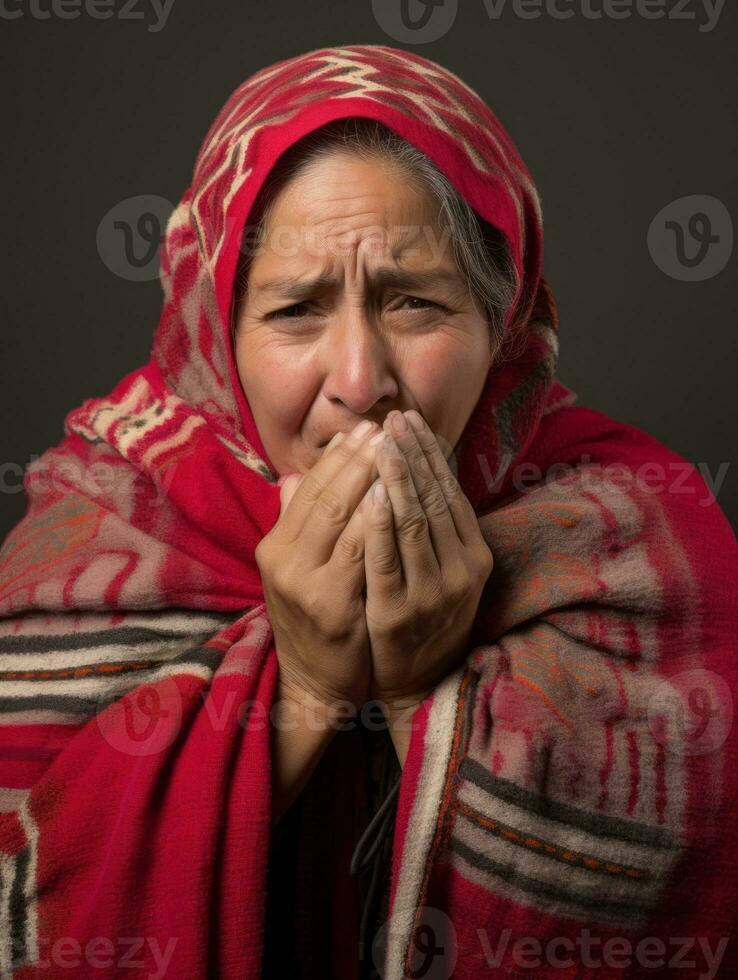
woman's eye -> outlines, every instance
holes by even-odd
[[[414,303],[425,304],[425,308],[432,307],[441,308],[439,304],[426,298],[411,296],[409,296],[404,298],[403,304],[408,303]],[[421,309],[424,307],[414,307],[417,309]]]
[[[308,305],[304,303],[298,303],[272,312],[267,315],[267,319],[272,319],[280,317],[291,318],[299,318],[294,316],[294,311],[301,310],[299,309],[304,308]]]
[[[266,319],[275,319],[279,318],[290,319],[300,319],[307,315],[309,311],[310,304],[306,302],[302,302],[276,310],[266,315]],[[440,304],[425,298],[412,296],[408,296],[403,299],[401,306],[394,307],[398,310],[403,309],[408,303],[413,304],[417,304],[413,308],[419,310],[434,308],[441,310],[445,308]]]

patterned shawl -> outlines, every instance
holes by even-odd
[[[505,331],[519,342],[516,357],[494,366],[456,450],[458,473],[495,558],[467,658],[416,711],[394,828],[390,917],[372,953],[386,978],[497,975],[636,976],[649,940],[647,976],[678,953],[672,937],[696,937],[685,957],[703,977],[709,949],[732,961],[726,943],[736,915],[736,746],[731,693],[736,685],[736,541],[697,470],[649,436],[575,404],[575,396],[555,379],[558,322],[554,300],[542,276],[542,217],[536,188],[508,135],[480,97],[453,73],[415,54],[382,45],[323,48],[271,65],[250,76],[229,98],[204,139],[189,187],[168,221],[160,262],[164,303],[149,362],[66,416],[64,439],[28,467],[24,480],[28,509],[0,550],[0,977],[259,977],[270,832],[269,713],[278,667],[253,549],[279,514],[279,485],[238,380],[228,335],[232,290],[242,233],[257,192],[281,153],[305,134],[336,118],[360,114],[383,122],[428,155],[479,214],[504,232],[514,261],[518,286]],[[347,978],[356,952],[337,934],[330,937]],[[600,970],[592,967],[608,938],[620,943]]]

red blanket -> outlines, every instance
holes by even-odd
[[[651,977],[682,967],[681,977],[727,975],[736,964],[737,751],[732,692],[736,689],[738,548],[729,524],[695,468],[646,434],[576,405],[574,395],[555,380],[559,327],[553,297],[541,274],[543,221],[533,181],[498,119],[456,75],[413,53],[379,46],[325,48],[270,66],[250,77],[224,105],[200,149],[190,186],[169,221],[161,255],[165,303],[148,364],[125,377],[108,396],[90,399],[66,416],[64,440],[31,464],[24,479],[29,508],[0,550],[0,973],[2,977],[259,977],[263,943],[270,801],[269,712],[274,701],[277,661],[253,549],[279,514],[279,486],[239,384],[228,337],[233,280],[243,229],[259,187],[285,147],[329,120],[354,114],[378,118],[428,154],[480,214],[505,232],[517,270],[519,287],[505,327],[517,355],[495,366],[456,450],[458,473],[495,558],[467,658],[418,709],[403,775],[394,836],[390,918],[372,953],[385,977]],[[354,949],[335,934],[337,974],[349,977]]]

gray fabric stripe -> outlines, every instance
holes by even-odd
[[[12,967],[16,969],[26,962],[28,958],[28,953],[26,941],[26,901],[25,894],[30,856],[30,842],[16,854],[14,863],[15,873],[9,896],[9,914],[10,924],[11,958]]]
[[[121,645],[92,646],[74,650],[40,653],[0,654],[0,683],[16,683],[24,678],[12,679],[9,675],[15,672],[34,674],[46,671],[56,672],[105,664],[129,664],[142,660],[150,660],[162,663],[171,662],[183,653],[209,641],[212,636],[200,634],[174,638],[162,638],[152,641]]]
[[[647,868],[656,875],[661,875],[672,866],[677,852],[649,847],[643,844],[623,841],[609,836],[593,835],[578,827],[546,819],[489,794],[472,782],[466,780],[459,789],[457,797],[459,802],[469,805],[484,816],[502,822],[525,836],[537,837],[565,850],[582,851],[615,864],[632,865]]]
[[[205,635],[201,629],[190,632],[148,629],[143,627],[119,627],[90,633],[79,632],[62,634],[16,636],[0,638],[0,654],[35,653],[59,652],[101,646],[107,644],[134,644],[159,640],[178,639]]]
[[[467,758],[459,769],[461,777],[479,786],[494,796],[544,817],[577,827],[594,834],[614,837],[626,841],[667,849],[678,849],[680,845],[671,834],[658,828],[635,822],[631,823],[613,816],[579,809],[562,802],[540,796],[508,780],[493,774],[474,759]]]
[[[568,896],[570,902],[581,905],[602,900],[622,904],[629,904],[634,901],[641,907],[653,908],[663,891],[664,882],[661,877],[653,876],[648,880],[631,879],[626,877],[608,878],[587,867],[558,861],[543,853],[490,833],[487,829],[469,820],[465,815],[457,814],[453,832],[454,838],[472,851],[503,868],[508,868],[543,887],[549,886]]]
[[[601,913],[622,920],[639,920],[650,911],[649,907],[640,905],[634,901],[621,902],[605,899],[584,899],[549,884],[537,881],[517,871],[509,865],[500,864],[477,852],[456,838],[451,838],[448,847],[473,867],[494,875],[506,882],[536,896],[549,899],[579,908],[588,913]]]

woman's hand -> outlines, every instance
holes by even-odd
[[[371,662],[364,608],[364,538],[361,503],[376,474],[376,447],[369,442],[381,430],[375,425],[362,435],[335,436],[313,468],[301,478],[289,477],[282,488],[282,506],[279,520],[257,546],[256,557],[264,588],[267,609],[273,629],[279,662],[281,690],[295,701],[314,701],[329,705],[347,701],[358,708],[367,700],[371,675]]]
[[[384,424],[385,440],[377,456],[379,478],[376,491],[362,502],[365,518],[366,617],[372,655],[372,697],[385,703],[392,712],[420,702],[458,662],[465,650],[482,591],[493,566],[493,557],[481,533],[474,509],[452,473],[434,435],[417,412],[406,413],[410,427],[399,412],[391,412]]]

